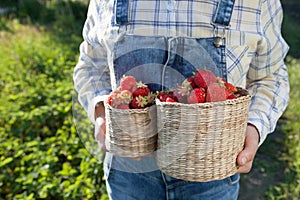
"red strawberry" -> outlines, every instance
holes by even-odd
[[[110,94],[107,99],[107,103],[111,106],[112,106],[112,96]]]
[[[171,97],[167,97],[166,100],[166,102],[177,102]]]
[[[147,103],[146,107],[149,106],[153,105],[154,104],[156,95],[151,92],[149,92],[147,96],[145,96],[146,101]]]
[[[122,99],[120,97],[120,91],[118,90],[114,91],[112,91],[109,96],[107,100],[107,103],[110,105],[115,108],[122,103]]]
[[[148,102],[147,101],[146,97],[138,96],[136,97],[134,97],[130,104],[130,107],[134,109],[140,109],[145,108]]]
[[[121,103],[121,104],[125,104],[129,105],[129,104],[133,98],[132,93],[128,90],[122,90],[119,95],[119,99],[120,97],[122,102]]]
[[[226,88],[225,92],[226,90],[226,96],[228,100],[228,97],[233,95],[233,92],[230,90]]]
[[[129,109],[129,107],[130,109],[129,104],[121,104],[116,107],[119,109]]]
[[[167,98],[167,97],[171,97],[172,98],[176,101],[178,100],[176,99],[174,99],[174,95],[173,91],[160,91],[157,95],[157,97],[160,101],[165,102]]]
[[[120,83],[120,89],[123,90],[131,90],[136,84],[136,79],[132,76],[125,76],[125,75],[121,78]]]
[[[202,103],[205,101],[205,90],[202,88],[194,88],[196,89],[192,90],[187,100],[189,104]]]
[[[213,83],[209,85],[207,89],[206,100],[206,102],[213,102],[222,101],[226,100],[227,96],[226,92],[226,88],[219,83]]]
[[[238,92],[237,91],[237,89],[233,84],[226,82],[224,84],[227,89],[231,91],[232,91],[232,93]]]
[[[228,96],[227,99],[236,99],[238,97],[236,95],[232,94]]]
[[[136,88],[134,92],[133,90],[133,97],[140,96],[147,96],[150,92],[150,90],[147,85],[146,85],[141,82],[140,82],[136,84],[137,88]]]
[[[190,77],[185,79],[187,80],[186,81],[190,82],[190,86],[193,88],[197,87],[196,86],[195,81],[194,83],[194,78]]]
[[[226,89],[227,100],[228,99],[233,99],[237,97],[233,94],[237,92],[237,89],[233,84],[229,83],[224,80],[223,82],[222,82],[224,86]]]
[[[217,81],[217,77],[211,72],[207,70],[201,69],[197,71],[196,72],[194,77],[194,81],[197,86],[201,88],[207,89],[208,85]]]
[[[174,95],[178,100],[178,101],[183,103],[186,102],[187,97],[192,89],[191,82],[187,79],[185,79],[182,83],[182,84],[177,85],[177,86],[174,91]]]
[[[135,84],[131,89],[130,91],[133,92],[137,89],[137,86]]]

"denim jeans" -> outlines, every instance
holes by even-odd
[[[191,182],[173,178],[158,170],[150,172],[140,173],[133,173],[121,171],[111,168],[109,172],[109,176],[107,180],[107,191],[110,199],[115,200],[186,200],[234,200],[238,198],[239,186],[239,180],[240,176],[237,174],[227,178],[220,180],[205,182]]]

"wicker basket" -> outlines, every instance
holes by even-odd
[[[105,144],[108,151],[122,157],[138,157],[148,155],[152,153],[156,150],[157,146],[157,136],[156,113],[156,105],[142,109],[118,109],[112,108],[109,104],[105,103],[106,117],[106,140]]]
[[[225,178],[236,173],[237,169],[236,160],[238,154],[243,148],[248,115],[248,111],[251,98],[248,94],[236,99],[219,102],[196,104],[185,104],[161,102],[156,98],[157,111],[158,139],[157,162],[160,169],[167,174],[176,178],[191,181],[196,181],[203,182]]]

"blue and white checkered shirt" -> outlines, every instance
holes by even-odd
[[[129,0],[129,7],[128,14],[129,22],[125,29],[115,26],[114,0],[91,0],[85,25],[83,31],[84,40],[80,47],[80,57],[74,72],[74,83],[79,95],[79,101],[87,111],[93,122],[94,105],[106,96],[114,83],[109,74],[108,64],[110,60],[110,51],[113,51],[110,41],[124,30],[129,34],[142,35],[153,35],[180,36],[198,38],[212,37],[214,33],[211,24],[211,20],[217,6],[218,0]],[[289,101],[289,88],[287,68],[283,62],[289,47],[281,36],[282,8],[279,0],[269,0],[255,1],[237,0],[234,6],[230,24],[230,29],[225,31],[226,43],[226,54],[228,75],[228,81],[238,86],[247,88],[253,97],[250,107],[249,118],[249,123],[255,125],[260,134],[260,145],[265,139],[267,134],[274,131],[277,121],[284,111]]]

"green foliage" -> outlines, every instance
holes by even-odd
[[[281,183],[270,188],[270,189],[266,195],[269,199],[283,200],[284,199],[298,200],[300,197],[300,112],[299,114],[300,106],[299,100],[300,96],[299,88],[300,84],[300,75],[299,71],[300,65],[300,60],[294,59],[288,56],[287,62],[287,66],[288,64],[291,85],[290,102],[288,107],[284,115],[284,122],[280,129],[285,133],[286,138],[284,142],[285,150],[282,155],[281,159],[288,164],[284,172],[285,178],[284,182]]]
[[[73,43],[59,42],[56,35],[46,32],[43,26],[22,25],[16,20],[9,21],[2,18],[11,32],[0,31],[0,55],[6,55],[1,58],[0,70],[0,198],[9,199],[96,199],[105,198],[105,189],[102,170],[101,153],[96,156],[91,155],[78,136],[77,128],[73,122],[72,108],[73,89],[72,74],[78,55],[74,47],[79,44],[82,37],[73,35]],[[93,132],[89,131],[91,124],[81,124],[81,135],[91,140]],[[88,144],[91,146],[96,144]]]
[[[300,17],[299,13],[300,5],[298,0],[287,0],[283,1],[284,16],[283,21],[283,26],[282,30],[284,38],[286,39],[291,48],[290,47],[289,55],[293,56],[295,58],[300,58],[299,46],[300,44],[300,37],[299,33],[300,29],[300,25],[299,20],[300,22]]]

